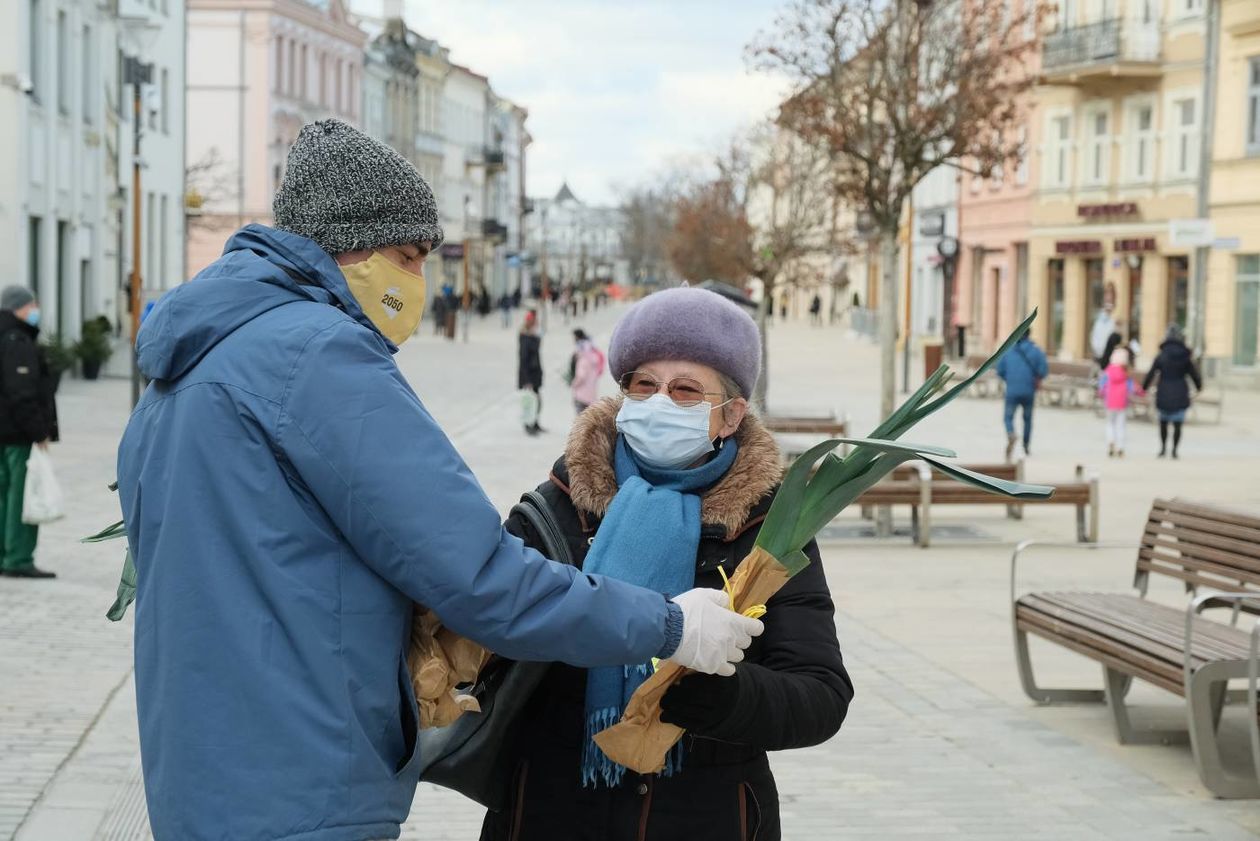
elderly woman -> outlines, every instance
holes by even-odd
[[[813,562],[768,601],[764,631],[731,676],[687,676],[663,698],[664,720],[687,729],[661,775],[639,775],[609,761],[592,741],[591,736],[618,720],[627,700],[652,670],[650,663],[586,671],[556,663],[530,701],[515,756],[511,807],[485,816],[482,841],[718,839],[780,839],[778,796],[766,752],[819,744],[838,732],[853,693],[837,642],[833,606],[815,543],[805,549]],[[772,437],[749,410],[747,399],[760,371],[760,342],[755,322],[734,304],[707,290],[683,288],[653,294],[627,312],[612,335],[608,362],[624,396],[595,403],[577,419],[564,454],[539,490],[547,500],[575,558],[584,568],[674,595],[696,586],[718,589],[752,548],[780,478],[780,454]],[[524,522],[511,522],[509,528],[536,546],[541,540]]]

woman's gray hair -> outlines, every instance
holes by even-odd
[[[739,386],[734,379],[724,373],[718,372],[718,376],[721,387],[725,394],[725,400],[729,400],[746,397]],[[728,409],[730,408],[728,403],[722,407],[723,417],[729,421]]]

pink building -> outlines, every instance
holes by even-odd
[[[254,220],[270,224],[272,198],[283,176],[287,151],[304,123],[333,116],[360,126],[365,33],[347,19],[343,0],[187,0],[187,95],[186,106],[189,222],[187,257],[189,278],[220,255],[225,240],[237,228]]]
[[[986,179],[966,173],[960,175],[958,216],[959,248],[954,287],[955,293],[954,324],[965,328],[968,352],[988,352],[994,349],[1036,304],[1029,297],[1029,242],[1032,232],[1033,204],[1036,180],[1032,169],[1040,139],[1033,95],[1026,94],[1023,101],[1024,118],[1015,138],[1025,150],[1021,162],[1002,168]],[[1030,51],[1022,72],[1033,76],[1040,72],[1040,52]],[[1046,320],[1040,317],[1033,330],[1034,338]]]

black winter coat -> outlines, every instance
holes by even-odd
[[[765,752],[816,745],[837,733],[854,692],[835,636],[834,608],[815,543],[805,550],[813,562],[768,601],[764,635],[755,640],[733,678],[692,675],[666,696],[664,719],[687,728],[683,771],[672,777],[628,773],[619,788],[583,788],[579,773],[584,732],[585,670],[555,663],[528,706],[516,751],[513,803],[504,812],[487,814],[481,837],[483,841],[703,841],[710,839],[777,841],[781,838],[777,789]],[[569,464],[579,458],[599,460],[611,448],[583,433],[612,423],[618,403],[606,400],[595,404],[579,419],[569,443],[569,458],[558,461],[550,481],[539,488],[556,514],[576,562],[584,560],[601,518],[575,503],[575,496],[587,501],[590,490],[573,487]],[[774,492],[772,482],[739,519],[744,524],[736,530],[717,504],[705,510],[727,520],[726,526],[704,519],[694,585],[721,589],[720,566],[729,576],[752,547]],[[747,448],[774,443],[752,417],[740,429],[741,455],[731,473],[738,470]],[[533,546],[542,545],[525,522],[510,520],[508,528]],[[673,695],[689,681],[698,681],[687,693]],[[706,506],[723,486],[705,496]]]
[[[519,336],[518,357],[518,388],[537,390],[541,388],[543,376],[542,366],[540,358],[540,337],[535,334],[521,332]]]
[[[1144,380],[1143,389],[1149,389],[1158,374],[1158,387],[1156,395],[1156,408],[1162,412],[1175,412],[1187,409],[1190,405],[1191,400],[1187,376],[1193,381],[1197,392],[1202,389],[1202,380],[1189,349],[1183,341],[1168,339],[1161,344],[1159,353]]]
[[[55,400],[56,380],[52,374],[45,355],[37,343],[39,331],[9,311],[0,311],[0,445],[26,445],[58,439],[58,427]]]

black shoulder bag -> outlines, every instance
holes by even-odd
[[[547,662],[514,661],[495,656],[486,666],[469,692],[479,700],[482,712],[466,713],[448,727],[423,729],[419,732],[420,780],[455,790],[493,811],[501,811],[508,806],[514,742],[520,716],[551,664]],[[540,493],[532,491],[525,494],[509,514],[518,514],[531,526],[542,542],[542,553],[554,561],[573,565],[572,554],[549,505]]]

